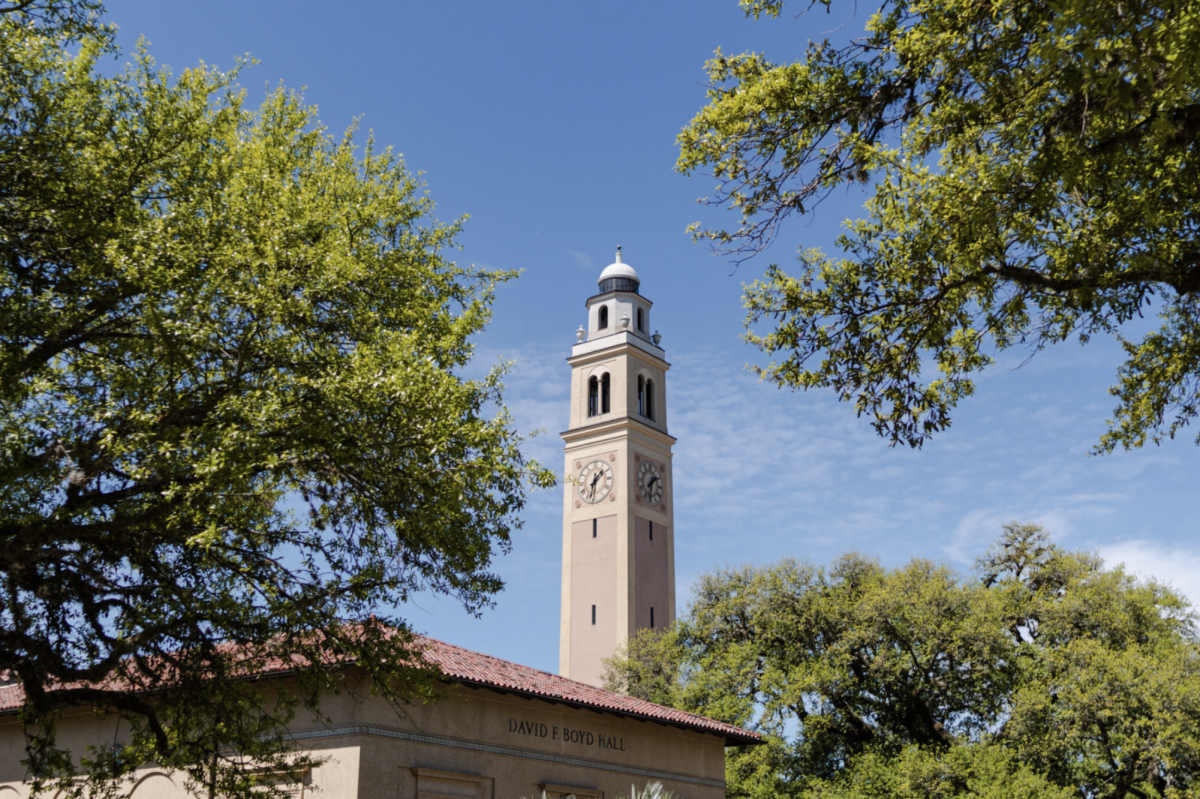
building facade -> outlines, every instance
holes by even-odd
[[[562,435],[565,445],[560,662],[560,675],[595,686],[601,686],[605,659],[611,657],[638,630],[668,626],[675,618],[672,446],[676,440],[668,434],[666,376],[669,367],[658,333],[650,334],[652,303],[641,294],[639,276],[617,250],[616,260],[598,278],[598,293],[586,300],[588,326],[580,328],[568,362],[572,370],[569,427]]]
[[[396,708],[379,696],[372,697],[365,677],[348,676],[346,691],[326,697],[321,709],[326,720],[297,718],[290,733],[298,748],[324,760],[319,766],[301,773],[271,776],[297,799],[516,799],[524,797],[615,799],[656,780],[683,799],[718,799],[724,796],[724,747],[759,743],[758,737],[736,727],[582,684],[558,676],[430,639],[416,641],[445,676],[445,697],[440,701]],[[0,799],[31,799],[23,766],[24,740],[16,713],[22,699],[19,686],[0,687]],[[58,742],[81,754],[89,744],[110,745],[120,741],[123,724],[114,717],[97,718],[87,707],[63,717]],[[151,767],[141,769],[123,792],[132,799],[189,799],[182,775]]]

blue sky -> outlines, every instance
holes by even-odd
[[[1112,342],[1059,346],[1022,365],[1025,353],[1011,352],[979,380],[977,395],[959,409],[952,428],[919,451],[889,448],[853,410],[826,393],[785,393],[761,383],[745,368],[757,354],[741,342],[741,284],[760,275],[770,263],[791,264],[797,247],[830,247],[844,219],[857,215],[862,195],[835,195],[812,218],[790,224],[772,249],[736,269],[690,241],[686,224],[727,215],[694,202],[712,191],[712,179],[675,174],[675,135],[704,103],[704,62],[718,46],[728,53],[760,51],[776,60],[797,59],[809,40],[860,30],[866,6],[773,21],[746,21],[734,0],[659,0],[653,3],[509,2],[179,2],[112,0],[108,14],[126,51],[143,35],[157,61],[179,70],[202,61],[226,68],[246,52],[262,62],[241,77],[253,100],[278,83],[301,88],[331,131],[340,132],[355,118],[424,175],[442,220],[470,214],[456,258],[525,273],[499,292],[494,322],[477,344],[480,369],[502,358],[516,361],[505,392],[521,429],[546,431],[529,443],[529,454],[560,470],[570,371],[565,362],[599,271],[611,261],[617,243],[638,272],[671,364],[666,394],[675,449],[676,560],[680,607],[695,576],[714,567],[792,555],[822,562],[853,548],[895,565],[917,555],[967,569],[1008,520],[1041,522],[1067,547],[1094,550],[1143,574],[1155,574],[1200,601],[1200,546],[1196,542],[1200,453],[1189,436],[1160,447],[1087,458],[1114,404],[1106,392],[1121,356]],[[472,619],[452,602],[424,597],[406,611],[416,629],[450,642],[551,671],[557,670],[561,495],[561,488],[533,494],[511,553],[496,564],[508,586],[482,619]]]

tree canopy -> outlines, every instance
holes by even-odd
[[[609,662],[607,685],[639,696],[757,730],[767,736],[768,745],[732,751],[726,762],[730,797],[1083,797],[1187,797],[1200,790],[1200,656],[1192,610],[1183,598],[1155,582],[1142,582],[1088,554],[1063,551],[1037,526],[1011,524],[968,577],[922,559],[891,569],[857,553],[845,555],[826,568],[787,559],[771,566],[724,569],[699,579],[688,613],[664,633],[649,630],[631,641],[626,657]]]
[[[843,258],[805,248],[794,274],[774,265],[746,290],[748,340],[773,360],[760,373],[783,387],[829,388],[869,417],[884,438],[917,446],[949,425],[953,406],[975,391],[971,376],[991,365],[998,351],[1022,346],[1032,353],[1051,344],[1103,334],[1119,338],[1126,354],[1113,389],[1117,406],[1096,452],[1174,437],[1200,409],[1200,10],[1188,0],[1002,0],[998,2],[886,0],[867,21],[864,35],[846,44],[811,43],[802,61],[777,65],[761,54],[718,55],[708,63],[709,103],[680,134],[680,172],[710,171],[719,181],[711,203],[728,206],[741,217],[738,227],[695,230],[715,247],[746,258],[772,240],[789,218],[806,215],[837,188],[862,184],[868,194],[863,218],[849,223],[837,243]],[[747,15],[779,17],[783,0],[741,0]],[[1129,325],[1147,313],[1159,315],[1160,325],[1144,335]],[[809,5],[854,14],[850,4],[818,0]]]
[[[105,77],[98,59],[119,55],[97,2],[7,1],[0,5],[0,599],[0,673],[24,688],[29,771],[40,788],[85,766],[98,776],[118,776],[148,761],[183,770],[216,793],[245,796],[255,791],[252,770],[285,758],[281,730],[298,708],[315,708],[322,691],[338,690],[338,665],[352,663],[389,697],[428,692],[431,674],[411,646],[402,606],[415,591],[442,592],[476,613],[502,585],[489,566],[495,552],[507,550],[528,486],[551,484],[552,474],[524,458],[501,396],[500,367],[478,380],[464,378],[471,342],[489,318],[493,287],[514,274],[465,266],[447,258],[461,222],[439,223],[423,185],[393,152],[328,134],[299,95],[281,88],[250,109],[233,73],[202,66],[173,75],[140,49],[126,69]],[[66,752],[56,744],[54,724],[64,708],[84,705],[122,718],[120,751]],[[245,678],[286,666],[286,684]]]

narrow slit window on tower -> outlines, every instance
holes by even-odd
[[[654,608],[650,606],[650,626],[652,629],[655,625],[654,618]]]
[[[592,376],[588,382],[588,417],[598,415],[599,383],[596,377]]]
[[[654,388],[652,380],[647,380],[645,388],[645,411],[644,415],[651,420],[655,419],[654,410]]]
[[[653,523],[651,520],[649,523],[648,521],[649,529],[649,540],[653,542]]]
[[[591,621],[592,625],[596,625],[596,605],[593,604],[591,607]]]
[[[601,379],[600,396],[601,394],[600,407],[600,413],[610,413],[610,377],[608,373],[604,373]]]
[[[607,305],[603,305],[599,308],[598,317],[598,329],[606,329],[608,326],[608,309]]]
[[[644,319],[644,313],[642,308],[638,308],[636,312],[637,330],[641,332],[645,332]]]
[[[644,377],[639,375],[638,380],[638,396],[637,400],[638,414],[645,416],[645,387],[646,383]]]
[[[593,538],[597,538],[597,524],[598,520],[594,518],[592,521],[593,522],[592,527]]]

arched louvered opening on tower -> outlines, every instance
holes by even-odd
[[[608,321],[609,313],[607,305],[603,305],[599,308],[598,315],[598,319],[597,328],[602,330],[608,328]]]
[[[636,311],[636,327],[639,332],[645,332],[645,328],[644,313],[643,309],[639,307]]]
[[[644,415],[649,419],[654,420],[655,416],[654,385],[652,380],[647,380],[645,390],[645,411]]]
[[[601,378],[600,385],[600,413],[610,413],[610,377],[608,373],[604,373]]]
[[[599,380],[594,376],[588,380],[588,408],[587,415],[590,417],[599,414]]]
[[[639,374],[637,385],[637,411],[640,416],[645,416],[645,392],[646,382],[644,377]]]

